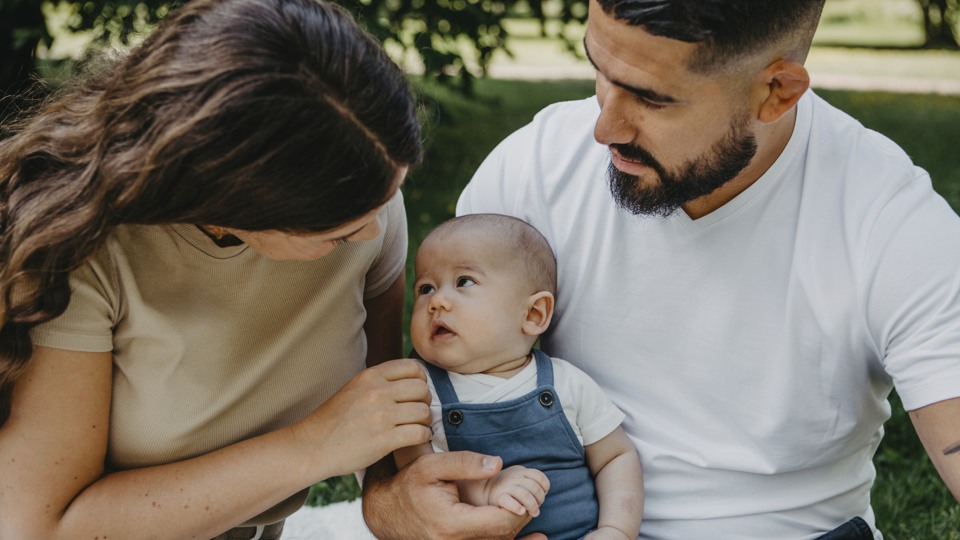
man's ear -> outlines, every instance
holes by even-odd
[[[758,120],[767,123],[772,123],[778,120],[796,105],[799,100],[809,87],[810,83],[809,75],[804,66],[796,61],[781,58],[768,66],[761,74],[759,82],[765,95],[759,109]]]
[[[541,291],[530,296],[527,301],[526,315],[521,327],[524,334],[536,336],[541,334],[547,330],[551,321],[553,313],[555,300],[552,293],[545,291]]]

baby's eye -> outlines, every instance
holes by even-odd
[[[459,287],[468,287],[477,283],[470,277],[462,276],[457,279],[456,286]]]
[[[435,291],[435,287],[431,284],[420,284],[416,289],[417,294],[420,295],[429,294]]]

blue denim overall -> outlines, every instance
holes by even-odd
[[[534,350],[537,367],[537,389],[523,396],[499,403],[460,403],[446,371],[426,364],[442,405],[443,424],[450,451],[468,450],[502,457],[504,468],[517,464],[542,471],[549,478],[550,488],[539,513],[517,536],[538,532],[545,534],[551,540],[580,538],[597,527],[599,508],[594,483],[586,464],[584,450],[564,414],[553,383],[553,367],[550,358],[540,350]]]

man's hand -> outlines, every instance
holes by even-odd
[[[456,480],[481,480],[491,478],[500,472],[502,465],[500,458],[469,452],[446,452],[423,455],[391,477],[393,466],[391,456],[369,468],[365,478],[362,502],[364,518],[373,534],[381,540],[458,539],[512,539],[523,526],[532,518],[528,515],[520,516],[496,506],[473,506],[460,502]]]

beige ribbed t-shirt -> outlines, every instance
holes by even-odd
[[[364,300],[382,294],[403,271],[407,247],[406,220],[399,192],[380,212],[381,234],[374,240],[344,244],[317,261],[271,261],[244,245],[221,248],[194,225],[148,226],[121,226],[97,255],[71,277],[73,292],[68,310],[60,317],[33,330],[33,343],[54,348],[93,352],[114,351],[114,375],[107,466],[114,471],[173,462],[200,455],[295,422],[315,409],[365,366],[366,349]]]

